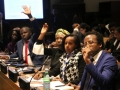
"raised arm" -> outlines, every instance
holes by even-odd
[[[36,42],[37,39],[39,35],[40,29],[39,25],[36,19],[32,16],[31,11],[31,7],[29,7],[25,5],[22,6],[22,7],[24,11],[21,13],[23,13],[28,16],[31,22],[31,23],[33,30],[33,34],[31,38],[32,43]]]
[[[40,34],[38,38],[38,40],[43,40],[44,37],[48,30],[48,24],[46,23],[44,24],[43,25],[43,26],[41,30]]]
[[[44,42],[42,41],[48,29],[48,26],[46,22],[44,25],[43,23],[43,26],[38,37],[37,43],[34,44],[34,48],[33,48],[32,52],[36,54],[40,54],[40,53],[44,52],[44,45],[42,43]]]

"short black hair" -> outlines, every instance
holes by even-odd
[[[81,23],[80,26],[81,28],[86,29],[86,32],[90,31],[90,26],[85,23]]]
[[[89,32],[87,33],[86,33],[85,37],[89,35],[95,35],[97,39],[98,44],[102,44],[102,47],[100,48],[104,49],[104,43],[102,34],[101,34],[98,32]]]
[[[23,28],[29,31],[33,34],[34,32],[33,28],[27,27],[29,26],[23,26],[20,30],[20,32]]]
[[[61,46],[62,50],[66,51],[65,50],[64,46],[66,38],[69,37],[74,37],[74,41],[76,46],[75,50],[76,49],[80,50],[81,49],[79,37],[76,35],[71,34],[67,35],[63,38]]]
[[[96,26],[95,26],[91,29],[93,29],[98,32],[101,33],[101,31],[100,27]]]
[[[114,22],[110,22],[108,26],[110,30],[111,27],[117,27],[117,24]]]
[[[29,27],[25,26],[20,29],[20,30],[24,28],[30,31],[31,31],[33,30]]]

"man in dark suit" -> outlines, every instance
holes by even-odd
[[[10,30],[10,26],[8,22],[2,20],[3,16],[3,15],[0,11],[0,48],[3,52],[7,46],[7,45],[9,41],[8,42],[9,38],[8,40],[8,34]]]
[[[117,74],[118,68],[116,60],[111,54],[107,53],[103,50],[104,45],[103,38],[101,34],[97,32],[90,32],[88,33],[87,33],[84,39],[84,48],[82,50],[83,57],[85,62],[86,62],[86,66],[85,66],[83,75],[81,80],[79,84],[79,86],[74,86],[75,88],[75,90],[111,90],[113,83],[114,85],[115,78]]]
[[[33,52],[32,54],[33,46],[39,35],[40,29],[39,31],[39,26],[35,19],[32,17],[31,12],[29,7],[28,9],[28,7],[24,5],[23,7],[24,11],[23,13],[27,15],[29,17],[34,29],[34,31],[33,35],[29,27],[22,27],[20,31],[21,37],[22,38],[19,42],[18,40],[17,46],[17,50],[16,53],[12,54],[8,57],[9,56],[3,56],[0,58],[6,59],[19,57],[19,58],[24,60],[28,65],[32,65],[34,66],[41,65],[43,61],[43,55],[35,55]]]

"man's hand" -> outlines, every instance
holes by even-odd
[[[82,48],[82,52],[84,60],[86,63],[86,64],[90,64],[91,62],[90,57],[92,53],[91,48],[90,46],[85,46],[87,47]]]
[[[10,58],[7,56],[0,56],[0,59],[3,59],[8,60]]]
[[[29,6],[29,8],[25,5],[22,6],[22,7],[24,10],[25,11],[21,13],[24,13],[25,15],[32,16],[31,13],[31,8]]]
[[[46,34],[46,33],[48,30],[48,24],[46,23],[44,24],[43,25],[43,26],[41,30],[41,34]]]

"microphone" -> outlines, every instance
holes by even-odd
[[[4,63],[9,64],[15,64],[20,63],[18,64],[22,63],[20,64],[27,62],[23,59],[25,57],[27,57],[25,56],[22,58],[18,58],[19,59],[11,58],[7,61]],[[28,54],[27,56],[30,55],[32,54]]]
[[[18,71],[18,69],[21,69],[20,67],[24,67],[29,65],[25,65],[25,64],[19,64],[19,62],[16,63],[14,63],[15,62],[11,63],[11,65],[16,67],[15,70],[8,68],[8,75],[9,77],[13,82],[16,82],[18,77],[21,74],[19,72],[21,72],[21,71],[24,73],[23,68],[22,68],[22,70]],[[22,59],[18,59],[19,61],[24,61]],[[29,54],[27,56],[29,55]],[[17,69],[17,68],[19,68]],[[14,60],[15,61],[15,60]],[[22,62],[23,63],[23,62]]]
[[[44,66],[42,65],[46,65],[44,64],[49,60],[48,57],[49,59],[49,55],[47,58],[39,68],[38,67],[36,71],[35,69],[35,72],[33,76],[31,77],[30,81],[27,81],[25,78],[21,77],[23,76],[19,77],[18,82],[19,80],[19,85],[22,90],[30,90],[30,84],[35,75],[37,74],[39,70],[42,70],[40,69]],[[40,73],[45,73],[43,72],[42,72]]]
[[[23,70],[23,68],[15,68],[14,70],[9,68],[8,69],[8,75],[11,80],[15,82],[17,81],[18,76],[20,76],[24,73],[25,74],[34,73],[35,72],[34,69],[27,70]],[[21,71],[21,69],[22,69],[22,70]]]
[[[18,81],[17,80],[18,73],[17,72],[13,70],[8,67],[10,65],[7,65],[3,60],[1,64],[0,63],[1,69],[1,71],[5,74],[7,74],[8,71],[8,77],[14,82]],[[8,69],[7,70],[7,68],[8,68]]]
[[[30,82],[32,81],[33,77],[37,74],[41,67],[36,70],[35,71],[34,75],[31,77]]]
[[[7,68],[8,64],[7,66],[6,61],[5,59],[1,59],[0,61],[0,65],[1,71],[5,74],[7,74]]]
[[[31,78],[30,81],[28,81],[24,78],[21,76],[19,77],[18,82],[19,80],[19,85],[22,90],[30,90],[30,84],[33,78],[40,69],[42,67],[39,67]]]
[[[8,68],[8,77],[14,82],[18,81],[17,80],[18,75],[19,75],[17,71],[15,70],[11,70],[13,69]]]
[[[46,63],[49,59],[48,60],[49,56],[48,56],[46,60],[45,60],[41,66],[42,67],[40,67],[36,70],[35,71],[35,72],[31,79],[30,78],[30,83],[33,78],[38,72],[38,71],[42,69],[43,65],[46,65]],[[43,73],[45,72],[40,72]]]
[[[25,67],[29,65],[25,64],[26,62],[24,59],[22,59],[27,56],[25,56],[22,58],[19,58],[18,60],[10,59],[12,63],[11,62],[11,66],[18,67]],[[32,54],[28,54],[27,57],[28,56]]]
[[[47,57],[43,63],[42,66],[41,70],[44,70],[46,64],[48,67],[47,68],[51,67],[49,66],[51,65],[47,65],[51,63],[51,58],[52,57],[48,56]]]
[[[0,64],[1,71],[5,74],[7,74],[7,65],[2,61]]]

